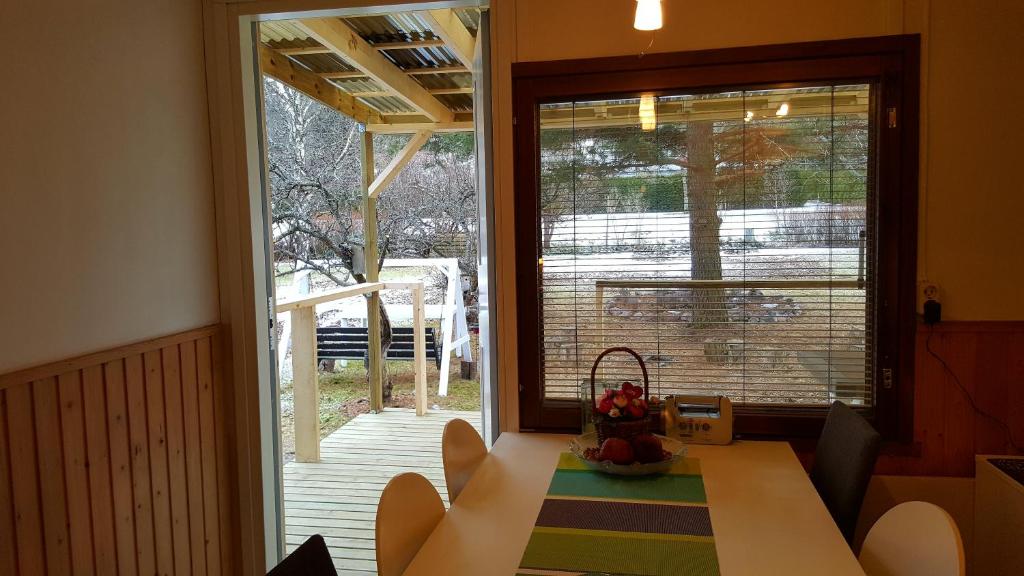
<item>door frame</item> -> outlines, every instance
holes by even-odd
[[[487,0],[450,0],[431,2],[413,2],[396,0],[203,0],[203,27],[217,241],[220,317],[228,334],[222,353],[227,401],[230,484],[235,487],[231,518],[236,573],[261,574],[284,557],[281,468],[276,430],[279,422],[271,332],[273,285],[268,274],[271,253],[268,234],[269,197],[264,193],[266,180],[263,166],[262,93],[253,33],[257,22],[306,16],[324,17],[430,8],[489,7]],[[276,486],[278,490],[265,490],[266,486]],[[490,386],[497,390],[496,380]]]

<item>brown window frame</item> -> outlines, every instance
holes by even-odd
[[[885,439],[911,443],[913,434],[914,379],[919,121],[919,38],[918,34],[698,51],[561,61],[512,64],[514,131],[515,231],[520,429],[568,432],[580,430],[580,403],[543,399],[541,330],[538,271],[539,245],[539,104],[567,99],[614,95],[632,98],[642,93],[691,91],[702,92],[749,88],[783,88],[816,83],[871,83],[878,94],[872,116],[876,131],[874,165],[877,189],[874,206],[876,230],[874,327],[875,331],[875,404],[870,416]],[[736,410],[735,429],[740,436],[803,437],[819,434],[826,409],[815,410]]]

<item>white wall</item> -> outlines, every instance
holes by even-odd
[[[6,54],[0,65],[0,373],[217,322],[218,318],[217,271],[200,0],[101,0],[78,2],[4,0],[0,5]]]

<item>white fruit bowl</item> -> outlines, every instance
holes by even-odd
[[[614,475],[627,476],[643,476],[664,473],[671,469],[672,465],[684,458],[686,454],[686,447],[682,442],[660,435],[655,435],[662,441],[662,448],[671,455],[661,462],[645,463],[636,462],[626,465],[616,464],[608,460],[600,461],[588,459],[585,455],[587,450],[599,447],[597,433],[593,432],[574,437],[570,441],[570,449],[573,454],[590,469]]]

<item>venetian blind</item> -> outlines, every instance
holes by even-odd
[[[651,395],[678,393],[725,394],[747,406],[821,406],[838,399],[866,407],[872,404],[872,357],[873,183],[870,85],[827,85],[800,88],[558,102],[541,105],[539,229],[542,373],[545,399],[577,398],[598,352],[610,346],[630,346],[644,357],[651,375]],[[627,357],[608,357],[601,376],[608,379],[636,379],[640,373]]]

